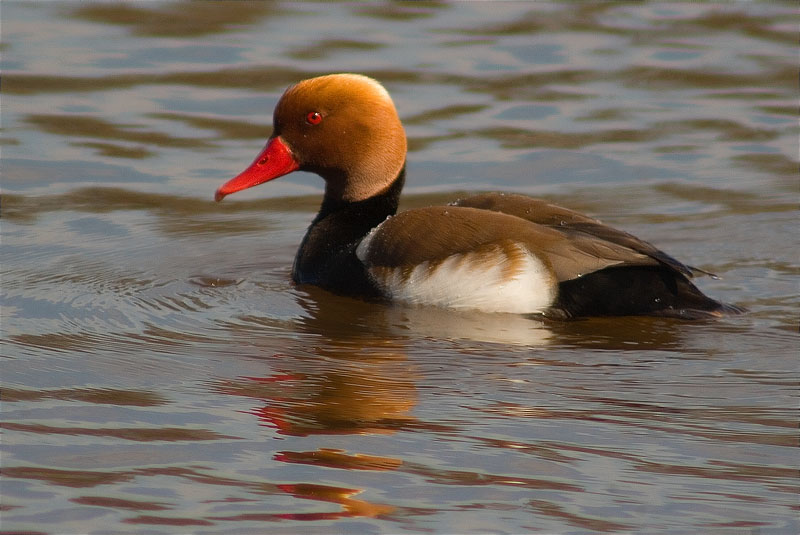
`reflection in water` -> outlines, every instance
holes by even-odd
[[[283,435],[300,436],[335,434],[391,434],[415,424],[415,418],[410,414],[417,401],[416,378],[401,345],[389,339],[375,340],[373,336],[361,329],[365,324],[357,318],[341,315],[346,310],[335,306],[314,306],[308,301],[305,309],[311,313],[302,326],[303,330],[321,337],[313,351],[313,361],[307,364],[294,359],[284,367],[279,361],[274,364],[274,373],[267,377],[243,377],[218,381],[211,387],[217,392],[257,400],[260,404],[250,411],[264,425]],[[342,510],[333,512],[284,513],[245,513],[216,519],[221,520],[270,521],[280,519],[303,521],[329,520],[350,517],[377,517],[395,512],[397,507],[373,503],[355,498],[363,490],[308,483],[293,483],[276,486],[296,498],[339,504]],[[279,451],[272,458],[279,462],[350,470],[393,471],[404,465],[402,459],[322,448],[312,452]],[[298,353],[290,342],[284,351],[289,354]]]
[[[131,28],[132,33],[150,36],[200,36],[228,31],[230,27],[251,23],[280,9],[277,4],[243,1],[227,1],[223,3],[205,0],[192,3],[191,10],[180,4],[140,4],[94,3],[76,8],[70,13],[74,17],[102,23],[122,25]]]
[[[387,344],[397,344],[397,340],[415,340],[429,338],[439,340],[466,340],[525,346],[547,345],[551,334],[548,324],[535,317],[530,318],[513,314],[490,314],[477,311],[457,311],[435,307],[372,303],[334,295],[313,286],[303,286],[300,303],[308,314],[300,327],[306,332],[324,334],[334,337],[334,343],[341,342],[376,344],[383,347]]]
[[[362,491],[357,489],[341,488],[315,484],[297,484],[295,485],[281,485],[280,488],[295,497],[339,504],[343,507],[343,511],[338,513],[314,513],[304,514],[300,513],[279,515],[283,518],[306,520],[316,520],[358,516],[367,517],[375,517],[393,512],[396,508],[391,506],[376,504],[352,498]]]
[[[434,307],[418,307],[391,306],[381,309],[384,314],[382,319],[399,335],[413,333],[414,337],[442,340],[462,340],[529,347],[545,346],[552,342],[552,331],[547,323],[540,318],[509,314],[494,314],[475,311],[457,311]]]
[[[59,435],[78,435],[113,438],[137,441],[200,441],[225,439],[236,437],[226,436],[209,430],[197,429],[188,429],[164,427],[146,428],[122,428],[115,426],[111,428],[95,429],[84,427],[60,427],[37,424],[29,424],[6,422],[0,423],[0,429],[14,430],[50,436]]]
[[[276,354],[269,361],[273,374],[263,377],[241,377],[213,382],[213,391],[259,401],[250,411],[263,425],[281,435],[304,437],[316,435],[380,435],[407,432],[433,433],[443,437],[460,433],[455,426],[421,421],[412,414],[418,402],[420,375],[407,353],[414,341],[425,338],[474,341],[535,347],[545,345],[562,330],[562,346],[572,334],[572,341],[604,347],[665,349],[676,345],[682,322],[668,320],[632,319],[624,326],[607,322],[572,322],[550,325],[525,317],[474,313],[453,314],[436,308],[383,306],[335,296],[315,288],[304,288],[299,298],[306,313],[297,325],[298,331],[313,338],[301,337],[299,342],[288,341],[282,352],[287,355],[308,354],[304,359],[286,359]],[[278,462],[351,471],[387,471],[416,476],[436,485],[488,487],[582,493],[584,488],[544,474],[538,477],[486,473],[482,471],[445,469],[397,457],[322,447],[315,450],[280,450],[272,458]],[[278,486],[297,497],[341,504],[342,512],[293,513],[282,517],[297,520],[329,519],[347,516],[376,516],[395,512],[395,508],[352,499],[358,489],[322,486],[308,483]],[[504,405],[485,412],[511,419],[599,420],[603,415]],[[601,530],[629,529],[629,524],[574,514],[546,500],[534,500],[529,505],[540,513],[564,519],[571,525]],[[554,462],[569,463],[576,461],[558,446],[537,446],[530,443],[472,437],[489,449],[528,453]],[[246,346],[274,346],[270,334],[259,335],[249,328],[236,335],[247,339]],[[274,514],[248,513],[223,519],[269,520]],[[576,365],[526,356],[523,363],[549,365]],[[256,317],[248,316],[248,323],[260,323]],[[652,338],[640,335],[650,329]],[[575,327],[583,330],[580,336],[574,332]]]
[[[101,496],[81,496],[83,497],[74,498],[69,501],[79,504],[137,511],[153,511],[168,510],[170,507],[165,503],[141,501],[137,500],[130,500]]]
[[[416,401],[415,374],[404,353],[403,344],[394,338],[375,338],[374,306],[364,302],[336,298],[319,302],[309,298],[303,303],[308,315],[299,326],[301,330],[318,338],[313,351],[312,362],[292,360],[293,368],[282,368],[279,361],[275,373],[269,377],[229,379],[215,386],[216,390],[230,394],[263,400],[265,405],[252,410],[265,424],[285,434],[302,435],[320,433],[390,433],[414,421],[409,414]],[[305,345],[290,342],[284,350],[288,354],[306,350]],[[252,337],[252,330],[243,335]]]
[[[283,520],[312,521],[329,520],[353,517],[364,517],[371,518],[376,517],[394,512],[397,508],[356,499],[353,497],[363,492],[359,489],[345,488],[318,484],[302,483],[304,484],[278,484],[275,488],[295,498],[311,500],[318,502],[337,504],[341,506],[341,511],[293,513],[261,513],[255,512],[224,516],[209,517],[216,521],[226,521],[275,522]]]
[[[512,314],[489,314],[478,311],[459,311],[429,306],[413,306],[376,304],[334,295],[315,287],[303,286],[298,300],[307,313],[298,328],[308,333],[335,337],[331,340],[332,345],[342,344],[342,352],[351,355],[355,347],[387,347],[404,343],[410,345],[422,340],[470,341],[514,348],[518,350],[555,346],[577,348],[632,350],[668,350],[684,347],[686,331],[693,327],[682,320],[655,317],[585,318],[568,321],[552,321],[535,315],[527,316]],[[701,328],[703,321],[694,323]]]
[[[326,448],[321,448],[317,451],[305,452],[296,452],[286,451],[280,452],[275,456],[276,460],[289,463],[295,463],[351,470],[367,470],[374,471],[395,470],[403,464],[402,459],[361,454],[348,454],[342,450]]]
[[[78,488],[112,484],[129,481],[134,478],[133,474],[121,472],[113,472],[66,470],[36,467],[15,466],[11,467],[4,467],[1,472],[4,478],[19,478],[29,480],[39,480],[46,481],[51,484]]]
[[[411,423],[414,419],[408,414],[415,404],[416,392],[412,376],[396,373],[402,369],[396,363],[397,354],[351,359],[340,354],[341,367],[331,360],[327,371],[311,376],[299,370],[283,371],[274,376],[261,378],[241,378],[218,383],[215,387],[218,392],[256,399],[264,404],[251,410],[264,425],[276,429],[279,433],[300,436],[312,434],[390,433]],[[332,358],[330,352],[321,358]]]
[[[154,392],[128,390],[108,388],[72,388],[39,390],[19,389],[4,387],[2,391],[2,401],[6,403],[18,401],[38,401],[48,399],[79,401],[88,403],[109,404],[124,406],[139,406],[143,407],[163,405],[167,403],[165,396]]]

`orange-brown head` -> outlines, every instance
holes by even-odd
[[[319,174],[326,182],[326,197],[332,200],[352,202],[363,200],[386,190],[398,176],[405,162],[406,150],[405,133],[390,96],[380,83],[366,76],[354,74],[332,74],[302,81],[286,90],[275,108],[273,120],[274,130],[265,148],[246,170],[220,187],[214,197],[218,201],[227,195],[262,183],[297,170],[309,171]]]

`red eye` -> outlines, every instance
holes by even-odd
[[[321,122],[323,117],[321,113],[314,111],[313,112],[309,112],[306,117],[306,121],[310,124],[312,125],[316,125],[320,123]]]

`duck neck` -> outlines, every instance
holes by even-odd
[[[319,212],[311,226],[333,215],[344,214],[355,216],[363,221],[357,226],[363,226],[368,231],[389,216],[394,215],[397,211],[400,196],[405,180],[405,165],[403,165],[397,177],[389,185],[386,189],[366,199],[358,201],[343,200],[338,197],[326,194],[324,198]]]
[[[293,269],[293,278],[298,283],[310,283],[336,291],[347,285],[357,284],[352,290],[367,294],[368,286],[367,277],[355,255],[355,249],[363,238],[373,228],[397,212],[400,194],[405,180],[405,164],[395,179],[386,189],[379,193],[361,201],[343,201],[326,195],[319,212],[309,228],[298,250]]]

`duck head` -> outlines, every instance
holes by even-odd
[[[248,168],[216,190],[215,200],[220,201],[227,195],[274,179],[297,170],[313,172],[321,176],[326,182],[325,197],[331,201],[356,202],[369,198],[387,189],[399,175],[405,163],[406,151],[405,133],[390,95],[380,83],[366,76],[354,74],[332,74],[302,81],[288,88],[276,106],[273,119],[273,133],[263,150]]]

